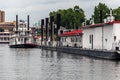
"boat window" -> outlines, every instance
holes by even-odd
[[[63,40],[63,42],[66,42],[66,37],[64,37]]]
[[[0,29],[0,32],[4,32],[4,29]]]
[[[76,38],[76,43],[77,41],[77,36]]]
[[[21,38],[21,41],[23,41],[23,38]]]
[[[65,37],[63,37],[63,42],[65,42]]]
[[[77,42],[79,42],[80,41],[80,37],[78,35],[77,37]]]
[[[20,38],[18,38],[18,41],[20,41]]]
[[[74,37],[72,37],[72,42],[74,42]]]
[[[104,40],[107,42],[107,39]]]
[[[74,37],[74,42],[76,42],[76,37]]]
[[[65,36],[63,39],[63,42],[65,42]]]
[[[116,41],[116,36],[114,36],[114,41]]]
[[[24,26],[26,27],[26,23]]]
[[[81,42],[81,39],[79,39],[79,42]]]
[[[62,41],[64,41],[64,38],[62,36]]]
[[[89,42],[91,45],[91,35],[89,35]]]
[[[63,34],[63,30],[62,31],[61,29],[60,34]]]
[[[64,37],[62,37],[62,41],[64,42]]]
[[[71,38],[71,42],[73,42],[72,37]]]
[[[81,37],[79,35],[78,39],[79,41],[77,42],[81,42]]]
[[[6,40],[6,38],[3,39]]]

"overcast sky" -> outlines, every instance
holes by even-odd
[[[114,8],[118,8],[120,5],[120,0],[0,0],[0,9],[4,11],[5,11],[6,17],[6,21],[14,21],[15,19],[15,15],[17,14],[19,15],[19,19],[26,19],[26,17],[29,13],[30,17],[30,19],[31,25],[36,22],[37,22],[43,18],[43,19],[47,17],[49,17],[49,12],[58,10],[59,9],[63,9],[72,8],[76,5],[79,5],[85,12],[87,18],[88,18],[93,14],[94,8],[97,4],[98,5],[99,2],[105,3],[107,6],[114,9]]]

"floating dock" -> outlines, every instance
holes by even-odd
[[[59,47],[45,46],[41,46],[40,48],[48,50],[52,50],[56,51],[61,52],[72,54],[79,54],[80,55],[92,57],[104,59],[116,60],[120,60],[120,54],[115,51],[99,50],[86,49],[71,47]]]

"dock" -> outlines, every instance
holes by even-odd
[[[120,60],[120,54],[119,54],[115,51],[99,50],[88,49],[84,49],[75,47],[63,47],[57,46],[59,47],[45,46],[40,46],[41,49],[50,50],[54,51],[67,53],[71,54],[75,54],[79,55],[92,57],[97,58],[103,59],[116,60]]]

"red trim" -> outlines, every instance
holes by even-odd
[[[80,35],[82,34],[82,30],[80,29],[78,30],[74,30],[70,32],[64,32],[63,34],[57,35],[61,37],[65,36],[69,36]]]
[[[98,23],[100,24],[89,25],[81,27],[84,28],[91,28],[96,27],[100,27],[104,25],[104,23]]]
[[[89,28],[100,27],[106,25],[111,25],[115,23],[120,23],[120,19],[119,21],[114,21],[105,23],[101,23],[92,25],[83,26],[82,28]]]
[[[109,24],[120,23],[120,19],[119,21],[114,21],[106,23],[107,24]]]

